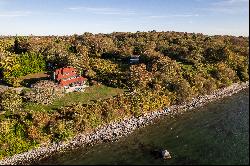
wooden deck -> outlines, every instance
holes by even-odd
[[[35,73],[29,74],[25,76],[19,77],[24,80],[33,79],[45,78],[49,78],[50,76],[50,75],[44,72],[39,72],[41,73]]]

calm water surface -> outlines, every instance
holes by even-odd
[[[174,164],[249,164],[249,89],[246,89],[232,96],[209,104],[203,107],[172,118],[167,117],[158,121],[155,124],[139,129],[127,137],[121,139],[117,142],[111,143],[104,143],[90,147],[80,149],[64,154],[56,155],[42,161],[38,164],[103,164],[113,164],[111,165],[126,164],[151,164],[163,165]],[[155,150],[160,150],[162,149],[166,149],[171,153],[172,159],[164,161],[155,154]]]

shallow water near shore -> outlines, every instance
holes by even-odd
[[[174,118],[166,117],[159,120],[153,124],[137,130],[128,136],[123,138],[116,142],[108,142],[99,144],[92,147],[86,147],[63,154],[55,155],[43,160],[37,164],[85,164],[110,164],[114,165],[121,164],[123,165],[128,164],[132,165],[139,164],[154,164],[161,165],[176,164],[180,165],[185,164],[249,164],[249,89],[246,89],[230,97],[226,97],[220,100],[208,104],[204,106],[187,112],[181,115],[176,115]],[[155,151],[167,149],[173,157],[169,160],[164,160],[159,157]]]

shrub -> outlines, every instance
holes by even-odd
[[[15,90],[9,89],[5,91],[0,94],[0,110],[10,111],[13,112],[17,112],[21,109],[22,105],[22,98]]]

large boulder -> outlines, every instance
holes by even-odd
[[[162,154],[162,158],[166,160],[167,159],[171,159],[171,155],[170,154],[167,150],[163,150],[161,154]]]

